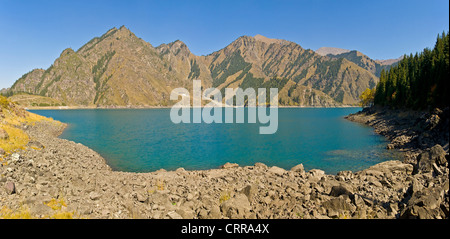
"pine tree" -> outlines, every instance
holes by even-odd
[[[376,92],[374,98],[375,105],[388,105],[393,107],[397,107],[419,109],[424,109],[428,107],[447,107],[450,99],[449,88],[449,33],[444,32],[437,37],[436,43],[433,49],[426,48],[420,53],[413,55],[406,56],[400,61],[398,65],[393,67],[387,72],[383,70],[380,75],[380,80],[376,88]]]

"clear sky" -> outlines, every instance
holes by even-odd
[[[232,1],[147,1],[79,0],[75,1],[61,0],[50,0],[34,1],[0,0],[0,88],[9,87],[22,75],[35,68],[48,68],[65,48],[71,47],[76,50],[95,36],[100,36],[111,28],[124,25],[138,36],[155,46],[179,39],[186,43],[192,52],[197,55],[205,55],[221,49],[242,35],[252,36],[260,34],[270,38],[286,39],[297,43],[303,47],[315,50],[323,46],[358,50],[374,59],[383,59],[396,58],[406,53],[415,53],[426,47],[433,47],[438,33],[449,30],[449,0],[374,0],[346,0],[248,1],[244,0]]]

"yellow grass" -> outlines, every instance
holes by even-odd
[[[58,199],[52,198],[49,202],[44,205],[48,206],[54,211],[52,215],[46,216],[43,218],[56,219],[68,219],[81,218],[74,212],[72,212],[66,211],[67,205],[62,197]]]
[[[63,199],[57,199],[53,198],[47,203],[45,204],[50,207],[53,210],[60,210],[64,207],[68,207],[67,206]]]
[[[157,189],[161,191],[164,190],[164,182],[160,180],[158,180],[156,184],[157,184],[156,187],[157,185]]]
[[[20,117],[16,115],[13,112],[6,110],[6,113],[4,109],[5,120],[4,118],[5,123],[13,125],[19,126],[22,124],[34,125],[35,122],[42,121],[53,121],[53,119],[49,118],[25,111],[25,117]]]
[[[13,126],[5,125],[1,125],[0,128],[1,128],[7,132],[9,136],[9,139],[5,140],[4,139],[0,139],[0,148],[4,149],[6,153],[11,153],[18,149],[24,149],[25,145],[29,143],[29,138],[27,134],[22,130]]]
[[[28,208],[24,206],[22,206],[17,210],[12,210],[6,207],[3,207],[0,211],[0,219],[33,219],[33,218]]]
[[[231,197],[229,192],[227,190],[226,192],[222,192],[219,199],[219,204],[221,204],[226,201],[230,199]]]
[[[24,149],[30,140],[28,136],[21,128],[23,124],[28,125],[34,125],[36,122],[43,121],[57,122],[52,119],[44,117],[33,113],[28,112],[13,103],[5,97],[0,96],[0,103],[2,118],[0,118],[0,128],[6,131],[10,139],[0,139],[0,147],[8,154],[9,154],[19,149]]]
[[[53,198],[47,203],[44,204],[48,206],[54,211],[49,215],[44,215],[43,218],[48,219],[82,219],[76,212],[72,212],[66,211],[67,206],[63,198],[57,199]],[[9,208],[4,206],[0,211],[0,219],[32,219],[39,218],[35,215],[32,215],[28,207],[22,205],[19,209],[13,210]]]

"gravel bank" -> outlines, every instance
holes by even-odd
[[[174,171],[161,170],[150,173],[136,173],[112,171],[101,156],[84,145],[58,138],[65,125],[49,122],[40,122],[33,126],[27,126],[26,131],[32,140],[28,148],[6,157],[0,169],[0,196],[1,206],[16,210],[25,206],[35,218],[45,217],[51,214],[53,209],[47,205],[54,199],[63,199],[65,203],[61,209],[84,218],[172,218],[379,218],[448,218],[449,211],[448,194],[448,137],[446,149],[438,145],[418,150],[402,148],[407,152],[408,158],[405,162],[397,161],[387,161],[358,172],[343,171],[335,175],[326,175],[323,171],[315,169],[306,172],[301,164],[289,170],[257,163],[253,166],[242,167],[229,163],[218,169],[195,171],[187,171],[181,168]],[[374,128],[379,132],[392,132],[391,122],[378,116],[366,113],[352,116],[351,120],[367,123],[368,119],[375,125],[386,125],[385,131]],[[405,131],[405,137],[409,137],[409,132]]]

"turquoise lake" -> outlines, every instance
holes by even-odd
[[[383,137],[374,133],[372,128],[346,120],[344,116],[357,112],[361,108],[278,108],[278,131],[273,135],[259,135],[259,123],[205,124],[174,124],[170,119],[170,109],[91,109],[69,110],[33,110],[32,112],[56,119],[69,125],[60,137],[86,145],[101,154],[113,170],[135,172],[149,172],[161,169],[172,170],[182,167],[188,170],[208,169],[217,168],[229,161],[244,166],[253,165],[257,162],[288,169],[302,162],[306,170],[317,168],[331,174],[344,170],[358,171],[369,167],[380,162],[397,158],[394,153],[385,149],[387,142]]]

